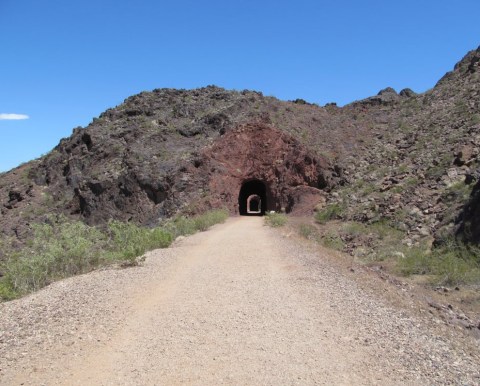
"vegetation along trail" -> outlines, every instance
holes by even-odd
[[[293,240],[285,232],[266,227],[261,217],[236,217],[207,231],[177,241],[171,248],[150,252],[142,266],[124,269],[107,269],[57,282],[32,295],[0,305],[0,385],[167,385],[178,384],[209,385],[221,384],[258,385],[324,384],[329,385],[378,385],[479,384],[479,347],[456,331],[442,329],[432,320],[405,305],[395,305],[380,281],[363,282],[353,272],[312,247]]]

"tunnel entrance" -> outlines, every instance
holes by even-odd
[[[248,215],[252,216],[255,215],[260,216],[264,215],[267,207],[266,191],[266,187],[264,183],[258,180],[252,180],[244,183],[240,189],[239,198],[239,215]]]
[[[261,198],[257,195],[250,195],[247,200],[247,213],[250,214],[260,214],[261,212]]]

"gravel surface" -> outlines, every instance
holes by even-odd
[[[402,290],[375,279],[366,281],[322,252],[285,236],[282,232],[263,226],[263,219],[256,217],[230,218],[226,223],[176,242],[172,248],[150,252],[141,267],[103,270],[58,282],[28,297],[0,305],[0,385],[160,385],[183,384],[204,385],[221,384],[244,385],[406,385],[480,385],[480,349],[477,341],[452,328],[448,328],[428,313],[422,314],[400,294],[392,293]]]

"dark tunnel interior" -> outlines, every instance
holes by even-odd
[[[252,180],[244,183],[240,189],[239,198],[239,214],[247,216],[262,216],[265,214],[267,207],[267,202],[266,185],[262,181],[258,180]],[[252,196],[259,196],[257,197],[250,197]]]
[[[252,195],[248,197],[247,202],[247,212],[252,213],[260,212],[261,210],[261,200],[259,196],[257,195]]]

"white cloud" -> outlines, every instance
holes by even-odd
[[[0,113],[0,120],[22,120],[29,119],[29,116],[24,114],[14,114]]]

